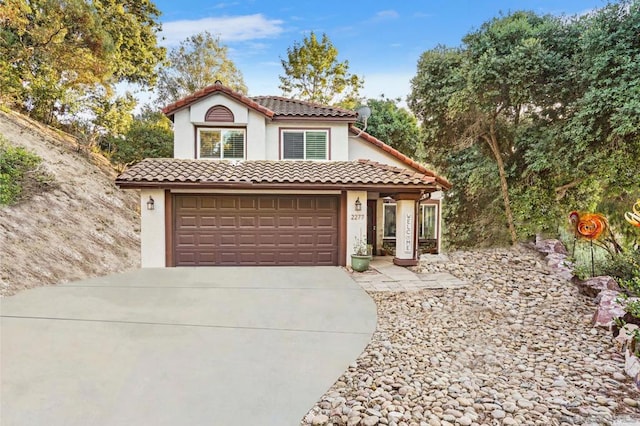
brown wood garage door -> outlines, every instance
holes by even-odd
[[[174,250],[175,266],[240,265],[338,265],[338,198],[331,196],[285,196],[263,195],[223,196],[195,195],[175,195]]]

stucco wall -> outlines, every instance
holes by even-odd
[[[348,160],[368,159],[370,160],[403,168],[409,168],[406,164],[402,162],[395,157],[387,153],[381,149],[364,140],[359,137],[349,136],[348,153]]]
[[[177,111],[174,116],[174,158],[187,159],[195,159],[195,154],[194,149],[195,145],[194,138],[195,137],[194,128],[190,120],[189,108]]]
[[[230,109],[234,116],[234,123],[241,124],[248,124],[248,107],[222,94],[216,93],[194,103],[190,107],[190,120],[195,123],[204,122],[207,110],[216,105],[221,105]]]
[[[165,267],[166,259],[165,230],[165,194],[163,189],[141,189],[141,265],[143,268],[156,267]],[[150,195],[154,201],[154,210],[148,210],[147,205]]]

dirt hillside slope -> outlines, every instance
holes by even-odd
[[[53,177],[52,188],[10,207],[0,207],[0,296],[6,296],[28,288],[65,282],[139,267],[139,212],[138,195],[132,191],[122,191],[113,184],[115,174],[107,160],[98,155],[78,152],[76,141],[68,135],[55,131],[16,113],[0,112],[0,132],[11,144],[24,147],[42,157],[44,170]]]

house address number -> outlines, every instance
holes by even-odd
[[[351,216],[351,220],[363,220],[365,217],[365,215],[363,214],[352,214]]]

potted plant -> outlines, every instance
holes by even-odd
[[[354,271],[361,272],[366,271],[369,267],[370,262],[372,258],[370,248],[371,246],[367,244],[367,239],[361,236],[355,238],[353,249],[354,252],[351,256],[351,266]]]

